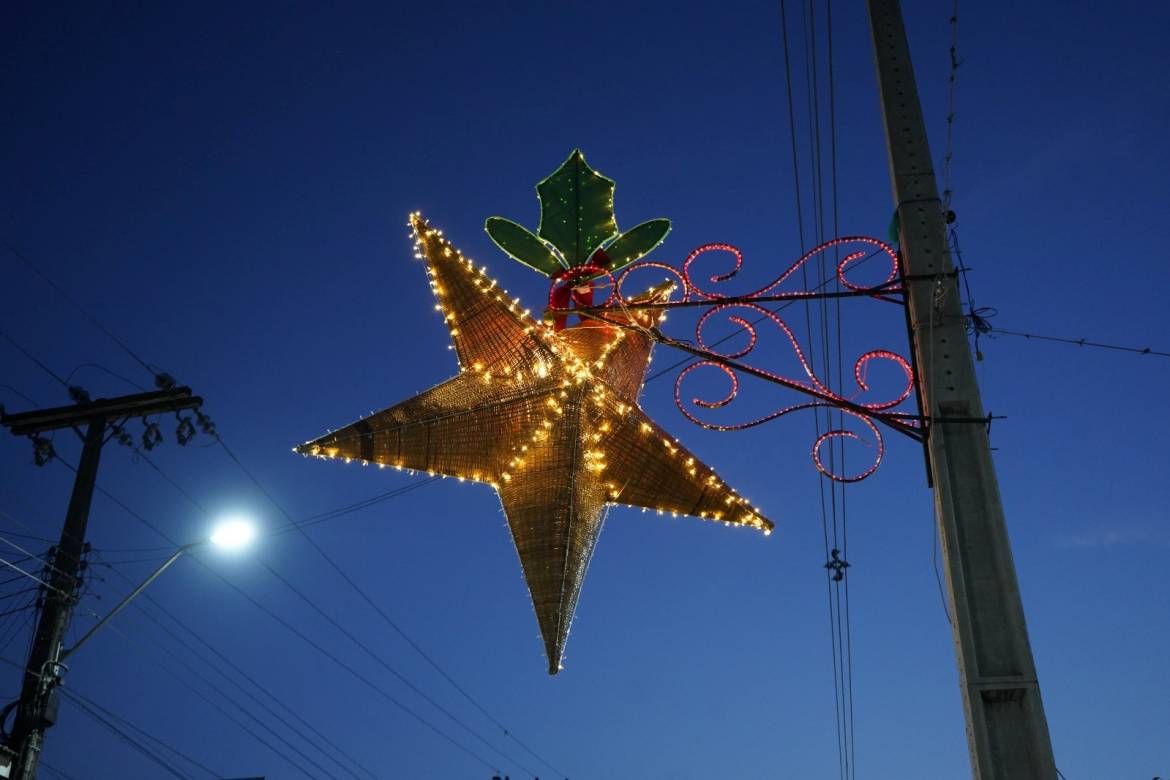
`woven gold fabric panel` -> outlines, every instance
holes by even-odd
[[[657,321],[656,314],[615,311],[611,319],[632,329],[591,321],[557,332],[537,321],[425,221],[413,215],[419,257],[425,260],[437,308],[448,328],[461,365],[459,375],[416,396],[296,448],[303,454],[447,475],[488,483],[499,493],[542,632],[551,674],[558,672],[574,611],[608,505],[618,503],[771,531],[772,524],[642,412],[637,403],[653,343],[644,329]],[[642,300],[666,300],[668,288],[650,290]]]

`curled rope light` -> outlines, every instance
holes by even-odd
[[[853,374],[858,391],[849,398],[832,390],[815,373],[796,336],[784,319],[755,300],[779,301],[809,299],[821,294],[814,290],[778,292],[777,288],[817,255],[840,246],[862,244],[868,248],[849,252],[836,263],[836,279],[844,289],[900,305],[899,258],[893,247],[872,237],[852,236],[833,239],[811,249],[770,282],[751,293],[729,296],[708,287],[732,280],[744,267],[743,251],[727,243],[706,243],[689,253],[679,268],[653,261],[633,263],[616,276],[601,266],[581,266],[557,276],[550,290],[550,308],[559,303],[562,310],[570,298],[578,307],[591,305],[618,308],[635,305],[622,294],[622,285],[631,272],[652,269],[664,271],[678,279],[682,292],[680,303],[710,301],[714,304],[700,316],[695,329],[695,342],[705,351],[724,359],[740,361],[754,350],[759,340],[758,323],[768,320],[787,338],[804,375],[792,378],[742,363],[754,374],[821,399],[784,406],[755,419],[733,424],[719,424],[702,419],[695,411],[728,407],[739,393],[739,378],[736,368],[715,360],[699,360],[682,368],[675,382],[674,397],[679,411],[693,423],[708,430],[727,431],[748,429],[800,410],[835,407],[859,421],[869,431],[867,436],[842,428],[823,432],[814,443],[810,454],[817,470],[828,478],[845,483],[861,481],[875,472],[884,456],[884,444],[880,431],[865,411],[879,412],[895,408],[914,392],[914,374],[909,360],[890,350],[877,348],[861,355],[854,361]],[[829,470],[820,456],[822,446],[836,437],[862,441],[872,438],[874,457],[868,467],[854,474],[842,474]],[[868,368],[875,361],[889,362],[901,369],[906,383],[893,397],[867,401],[858,400],[872,388],[867,380]],[[684,380],[694,372],[714,368],[728,381],[726,394],[712,398],[695,395],[687,399],[682,387]],[[749,336],[747,345],[723,351],[705,337],[706,328],[716,316],[734,324]],[[878,284],[861,284],[848,277],[860,260],[875,253],[887,258],[890,269]],[[714,252],[727,252],[735,259],[731,268],[698,281],[694,265],[703,255]],[[609,286],[609,292],[604,302],[593,304],[591,296],[575,292],[581,278],[594,278],[594,287]],[[570,294],[556,293],[558,284],[572,287]],[[746,319],[748,312],[756,315],[754,320]]]

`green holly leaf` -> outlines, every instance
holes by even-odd
[[[604,250],[610,261],[609,271],[613,272],[641,259],[662,243],[671,229],[670,219],[660,218],[647,221],[621,234]]]
[[[618,232],[613,205],[614,181],[596,172],[588,166],[580,150],[574,150],[563,164],[553,173],[536,186],[541,206],[541,216],[538,235],[558,248],[570,267],[583,264],[594,251]]]
[[[485,230],[496,245],[512,258],[548,276],[562,270],[564,266],[560,259],[536,236],[521,225],[501,217],[489,217],[485,223]]]

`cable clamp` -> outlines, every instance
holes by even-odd
[[[840,550],[835,548],[831,550],[831,559],[823,567],[831,572],[832,581],[839,582],[845,577],[845,570],[851,566],[847,561],[840,557]]]

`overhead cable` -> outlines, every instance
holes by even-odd
[[[209,768],[203,763],[171,745],[137,725],[111,711],[89,697],[83,694],[74,687],[60,689],[67,698],[73,698],[93,708],[112,720],[136,732],[143,737],[179,758],[205,772],[213,778],[220,778],[224,775]]]
[[[157,377],[161,371],[145,361],[124,342],[104,325],[61,286],[44,272],[25,255],[10,243],[6,241],[0,241],[0,244],[77,309],[82,316],[118,345],[125,352],[151,374]]]
[[[535,774],[515,759],[497,748],[457,716],[411,682],[365,643],[346,629],[329,614],[277,571],[266,563],[259,563],[275,578],[296,595],[336,629],[356,645],[403,684],[493,751],[529,774]]]
[[[132,748],[160,767],[172,776],[184,780],[191,780],[189,775],[182,772],[152,751],[145,745],[76,697],[70,695],[67,689],[62,688],[61,690],[65,695],[65,699],[116,735]]]
[[[310,778],[319,777],[309,773],[304,766],[281,749],[270,742],[232,712],[213,699],[208,694],[191,683],[189,677],[194,677],[208,684],[206,678],[180,659],[176,659],[175,654],[152,638],[151,644],[184,667],[187,672],[180,674],[156,657],[152,658],[153,663],[182,686],[201,699],[290,766]],[[107,629],[121,637],[122,639],[143,649],[147,649],[140,640],[122,631],[114,624],[108,624]],[[335,776],[325,772],[324,777],[336,778]],[[234,701],[225,696],[228,701]]]
[[[302,535],[306,540],[350,587],[356,593],[392,628],[401,636],[449,682],[466,698],[502,730],[504,735],[514,741],[527,752],[559,775],[565,776],[520,740],[514,733],[493,717],[444,671],[438,665],[429,655],[425,653],[353,579],[314,539],[305,532],[303,527],[295,522],[289,512],[259,481],[227,445],[222,438],[217,436],[221,446],[229,457],[251,481]],[[512,759],[517,766],[522,765]]]
[[[137,610],[160,630],[218,674],[237,692],[247,697],[298,737],[306,745],[312,745],[349,775],[356,779],[357,775],[328,750],[324,749],[311,737],[292,724],[249,690],[243,688],[215,663],[169,629],[147,609],[136,603]],[[300,717],[289,707],[281,702],[267,687],[262,685],[223,654],[213,648],[203,637],[180,621],[172,612],[163,608],[153,599],[146,595],[146,600],[187,632],[254,687],[262,692],[305,725],[317,738],[339,755],[346,758],[369,776],[377,778],[373,772],[360,764],[350,753],[334,743]],[[125,578],[132,586],[134,581]],[[221,692],[223,698],[229,698]]]
[[[162,625],[155,616],[140,603],[135,603],[136,608],[149,620],[182,645],[207,666],[215,670],[241,692],[262,706],[261,702],[236,683],[232,682],[220,668],[221,663],[231,669],[253,688],[265,696],[314,735],[316,739],[347,760],[371,778],[376,779],[376,774],[343,748],[314,726],[294,709],[273,693],[269,687],[263,684],[213,645],[199,632],[192,628],[179,618],[173,610],[166,609],[148,594],[143,594],[143,600],[181,629],[193,640],[213,655],[218,663],[199,652],[190,642],[177,637]],[[131,587],[137,583],[115,568],[115,573]],[[307,742],[314,741],[290,726],[291,730]]]
[[[1161,351],[1146,347],[1133,347],[1088,340],[1089,339],[1035,334],[1021,331],[1011,330],[992,325],[987,333],[992,336],[1003,335],[1018,337],[1031,340],[1058,342],[1083,347],[1098,348],[1166,358],[1170,358],[1170,352]]]
[[[69,388],[68,383],[44,363],[36,357],[20,343],[13,339],[7,332],[0,330],[0,335],[27,358],[53,379],[64,387]]]
[[[318,606],[306,595],[267,564],[262,564],[276,578],[302,600],[324,617],[349,639],[413,691],[466,731],[495,752],[530,774],[534,774],[515,759],[497,748],[461,719],[421,690],[353,634],[340,625],[329,613]],[[296,522],[233,453],[217,433],[216,437],[227,454],[285,516],[291,529],[303,532],[303,525]],[[369,603],[374,604],[365,593],[323,549],[306,534],[305,538],[346,581]],[[207,509],[195,498],[151,460],[144,456],[145,460],[170,484],[203,513],[208,514]]]
[[[0,558],[0,564],[1,564],[40,584],[49,589],[63,595],[68,596],[65,592],[33,574],[18,566],[4,558]]]
[[[496,769],[495,765],[487,761],[463,744],[395,698],[371,680],[343,661],[255,599],[196,556],[191,556],[194,561],[254,606],[262,611],[300,639],[308,644],[390,701],[416,720],[490,769]],[[114,495],[105,490],[99,485],[96,489],[133,517],[177,548],[179,544],[163,531]]]
[[[495,770],[496,766],[397,699],[382,687],[328,650],[314,640],[203,562],[199,561],[210,573],[258,609],[280,624],[292,634],[356,678],[361,682],[433,732],[488,768]]]
[[[250,719],[257,725],[310,765],[317,773],[311,772],[309,768],[293,760],[284,752],[261,740],[263,744],[307,777],[315,779],[322,777],[339,780],[336,774],[328,770],[260,717],[250,711],[229,695],[217,684],[173,651],[151,637],[150,643],[180,665],[189,674],[193,676]],[[118,634],[132,643],[137,641],[122,631],[110,626]],[[259,739],[258,735],[250,731],[253,735]],[[351,776],[357,777],[350,772]]]

